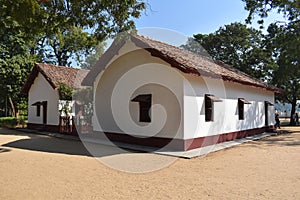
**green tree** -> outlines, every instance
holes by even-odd
[[[245,8],[245,9],[250,12],[246,20],[247,23],[251,23],[256,14],[257,15],[261,18],[257,21],[260,25],[264,23],[264,18],[267,18],[269,13],[273,10],[275,10],[279,13],[281,13],[286,17],[288,21],[298,21],[300,16],[300,4],[299,0],[241,0],[246,3]]]
[[[31,55],[27,44],[29,40],[24,33],[20,31],[18,23],[17,23],[9,18],[1,18],[0,23],[0,63],[0,92],[1,90],[0,102],[2,102],[1,108],[6,110],[9,104],[10,109],[13,116],[18,116],[18,105],[23,106],[19,103],[22,101],[22,97],[20,94],[20,90],[25,81],[30,70],[33,65],[36,58],[34,55]]]
[[[244,72],[257,78],[264,79],[268,78],[268,74],[270,73],[270,69],[273,64],[272,59],[270,59],[270,52],[266,50],[262,32],[252,28],[248,28],[246,25],[239,23],[232,23],[219,28],[216,32],[209,34],[197,34],[193,36],[194,41],[198,42],[209,54],[212,58],[216,60],[220,60]],[[182,46],[186,47],[190,50],[195,52],[195,48],[188,48],[192,45]],[[201,50],[201,54],[204,52]]]
[[[70,100],[68,101],[72,100],[73,93],[74,89],[66,84],[61,82],[60,84],[59,82],[59,89],[58,87],[59,96],[60,100]]]
[[[275,22],[269,25],[268,29],[267,42],[268,48],[276,62],[276,64],[273,69],[272,80],[273,84],[283,89],[284,93],[277,96],[277,100],[278,100],[284,103],[291,103],[292,105],[290,125],[293,123],[292,117],[296,111],[297,101],[300,97],[300,64],[299,60],[300,50],[300,2],[297,0],[286,1],[286,0],[272,0],[267,1],[261,0],[256,1],[252,0],[243,0],[246,4],[245,9],[249,11],[249,15],[247,19],[248,24],[252,22],[254,16],[257,15],[260,17],[259,23],[263,24],[263,20],[267,17],[271,10],[278,10],[276,11],[286,17],[287,22]]]
[[[44,54],[44,62],[57,64],[61,66],[70,66],[71,63],[70,58],[72,58],[79,63],[81,61],[81,57],[88,54],[89,50],[95,46],[98,41],[92,36],[89,33],[85,32],[80,28],[73,26],[69,28],[58,29],[55,34],[49,35],[44,43],[50,47],[49,49],[45,49]]]
[[[100,43],[91,49],[91,50],[90,54],[86,56],[85,61],[81,63],[81,68],[90,70],[90,69],[94,67],[96,63],[103,54],[104,52],[104,48],[106,45],[106,43],[104,42],[100,42]]]
[[[196,54],[208,57],[211,57],[205,48],[200,44],[202,41],[203,44],[203,37],[207,37],[207,35],[199,34],[197,34],[198,39],[195,39],[196,36],[192,37],[189,37],[186,43],[180,46],[180,47],[190,51]],[[200,40],[201,42],[199,42]]]
[[[294,123],[292,117],[296,110],[297,102],[300,98],[300,57],[299,59],[300,51],[300,21],[296,23],[292,23],[287,26],[285,25],[271,24],[268,29],[269,48],[273,51],[273,56],[276,60],[277,65],[274,69],[272,83],[278,87],[284,90],[284,93],[277,95],[277,100],[278,100],[284,103],[290,103],[292,106],[291,115],[291,119],[290,124],[293,125]]]
[[[100,41],[104,40],[108,35],[130,30],[134,28],[134,18],[138,18],[147,5],[144,2],[136,0],[96,0],[77,1],[69,0],[47,0],[43,1],[31,0],[1,0],[0,13],[9,16],[19,24],[23,32],[35,39],[35,43],[32,44],[31,52],[40,55],[43,61],[55,63],[61,65],[66,65],[70,64],[70,58],[75,57],[79,61],[79,55],[90,51],[91,47],[95,46]]]
[[[0,0],[0,88],[1,92],[0,101],[0,109],[6,108],[5,103],[10,101],[10,106],[13,114],[17,115],[18,105],[22,102],[20,98],[19,92],[26,79],[28,74],[35,62],[49,62],[61,65],[66,65],[70,64],[70,58],[74,58],[78,60],[83,56],[90,52],[94,46],[108,36],[123,31],[127,31],[134,28],[134,18],[138,18],[146,6],[144,2],[136,0],[95,0],[78,1],[70,0],[47,0],[43,1],[33,0]]]

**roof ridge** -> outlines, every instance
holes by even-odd
[[[263,84],[268,85],[268,84],[261,80],[246,73],[228,64],[223,61],[219,60],[213,60],[218,63],[215,63],[219,65],[221,64],[221,67],[223,67],[236,73],[240,73],[242,75],[247,76],[247,77],[255,80],[262,83]]]
[[[214,64],[214,59],[213,59],[210,57],[194,53],[194,52],[188,50],[181,47],[175,46],[171,44],[158,40],[152,38],[147,36],[136,34],[132,36],[138,36],[134,38],[136,38],[139,40],[140,40],[145,43],[145,39],[149,42],[157,43],[164,46],[174,48],[177,50],[194,57],[195,58],[200,58],[208,62],[213,62]],[[179,63],[183,66],[187,68],[191,68],[185,63]],[[209,72],[211,75],[212,76],[216,76],[216,75],[213,71]],[[175,61],[177,60],[172,57],[173,56],[167,55],[169,58],[174,60]],[[146,44],[151,46],[151,44],[148,43]],[[152,48],[156,49],[157,48],[152,46]],[[203,71],[200,73],[204,73]],[[198,71],[200,70],[199,68]]]
[[[67,69],[74,69],[79,70],[82,68],[77,68],[70,66],[63,66],[50,63],[34,63],[39,66],[41,65],[44,66],[55,67]]]
[[[70,87],[75,88],[79,88],[83,79],[87,74],[89,70],[78,68],[64,66],[54,65],[56,64],[42,63],[35,63],[35,65],[32,70],[29,76],[22,89],[23,94],[24,93],[28,93],[31,86],[34,82],[35,79],[39,73],[43,76],[52,87],[54,89],[58,88],[60,83],[64,83]]]
[[[220,78],[225,81],[238,83],[243,85],[247,85],[253,87],[263,88],[267,90],[278,91],[278,89],[270,87],[267,83],[253,77],[235,68],[220,61],[215,60],[208,56],[195,53],[181,47],[175,46],[171,44],[166,43],[162,41],[154,39],[150,37],[138,34],[134,34],[129,38],[136,46],[142,48],[151,53],[151,56],[157,57],[163,60],[168,63],[173,67],[187,74],[192,74],[200,76],[204,76],[212,78]],[[111,53],[110,57],[105,57],[98,62],[89,75],[85,80],[84,78],[84,84],[88,84],[91,85],[93,80],[102,69],[100,65],[106,65],[109,61],[113,55],[117,55],[115,50],[110,47],[106,53],[108,56],[110,52]],[[115,47],[118,51],[125,43],[125,42],[120,45]]]
[[[220,60],[217,60],[207,56],[199,54],[197,54],[193,52],[179,46],[175,46],[171,44],[166,43],[162,41],[155,39],[152,38],[147,36],[136,34],[137,35],[145,39],[150,40],[153,42],[159,43],[163,45],[175,48],[179,50],[197,57],[201,57],[202,59],[206,59],[207,61],[211,61],[220,66],[221,67],[225,68],[231,71],[236,73],[240,73],[242,75],[246,76],[262,83],[263,84],[267,85],[266,83],[259,79],[252,76],[224,62]]]
[[[172,47],[178,49],[178,50],[186,52],[195,56],[199,56],[199,57],[208,59],[208,60],[212,61],[215,60],[210,57],[204,55],[198,54],[194,52],[188,50],[180,46],[177,46],[164,42],[163,41],[152,38],[151,37],[138,34],[134,34],[137,35],[139,37],[141,37],[145,39],[150,40],[153,42],[156,42],[161,44],[164,45]]]

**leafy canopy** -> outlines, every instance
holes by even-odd
[[[277,95],[277,99],[284,103],[292,103],[291,117],[295,113],[298,99],[300,99],[300,64],[299,60],[300,50],[300,1],[296,0],[260,0],[256,1],[252,0],[243,0],[246,4],[245,9],[249,11],[249,15],[246,22],[250,23],[255,15],[259,15],[261,24],[265,21],[262,21],[267,17],[271,10],[278,10],[276,11],[286,17],[286,22],[279,22],[277,21],[269,25],[267,37],[267,45],[270,52],[272,52],[272,57],[276,62],[273,73],[272,83],[284,90],[284,94]],[[291,119],[291,124],[293,124],[292,117]]]
[[[202,54],[206,52],[202,49],[204,48],[209,54],[212,58],[216,60],[220,60],[244,72],[257,78],[263,79],[267,79],[270,72],[270,69],[273,64],[272,59],[270,59],[270,53],[266,50],[262,32],[254,29],[253,28],[249,28],[245,25],[240,23],[232,23],[221,27],[215,32],[210,34],[197,34],[192,37],[188,42],[188,44],[183,46],[185,48],[194,52]],[[190,45],[193,40],[203,47],[201,48]],[[199,53],[199,49],[201,50]]]
[[[83,1],[71,0],[0,0],[0,88],[1,92],[0,101],[0,111],[4,110],[9,99],[10,109],[14,115],[18,112],[18,107],[23,100],[21,102],[20,90],[35,62],[46,62],[61,65],[70,65],[72,60],[82,63],[82,61],[89,53],[93,52],[96,46],[104,39],[108,36],[113,35],[122,31],[127,31],[135,28],[133,20],[139,17],[142,11],[147,7],[143,1],[133,0],[87,0]],[[26,106],[19,106],[21,108]]]
[[[39,55],[42,62],[49,62],[60,65],[71,65],[71,58],[79,63],[87,55],[92,51],[92,47],[96,46],[99,42],[103,41],[106,37],[120,32],[135,29],[133,18],[138,18],[147,5],[144,2],[136,0],[87,0],[83,1],[71,0],[45,0],[41,1],[33,0],[7,0],[1,1],[0,12],[3,16],[7,16],[20,25],[20,30],[33,40],[30,44],[31,53]]]

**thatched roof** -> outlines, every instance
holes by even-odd
[[[160,41],[154,40],[150,38],[144,36],[138,35],[134,35],[129,38],[136,46],[144,49],[149,52],[150,52],[153,57],[158,57],[168,63],[173,67],[178,69],[186,74],[190,74],[218,79],[221,79],[228,82],[232,82],[240,84],[264,89],[276,92],[281,92],[278,88],[271,86],[240,71],[220,61],[216,61],[208,57],[196,54],[181,48],[170,45]],[[100,59],[94,67],[83,81],[83,85],[91,85],[97,76],[114,56],[117,55],[119,50],[125,43],[125,41],[122,42],[118,41],[119,42],[114,42],[111,46]]]
[[[52,87],[54,89],[59,88],[60,83],[64,83],[68,86],[74,88],[79,88],[81,85],[82,80],[84,79],[87,74],[88,74],[89,70],[84,70],[76,68],[61,66],[59,66],[52,64],[36,63],[28,77],[27,80],[23,86],[21,92],[25,94],[29,92],[31,86],[34,82],[34,81],[40,72],[49,83]]]

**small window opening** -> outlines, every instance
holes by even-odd
[[[137,96],[133,99],[130,101],[134,102],[138,102],[139,104],[139,122],[151,122],[150,112],[152,101],[152,95],[150,94],[142,94]]]
[[[32,104],[32,106],[36,106],[36,116],[38,116],[39,118],[41,111],[41,102],[34,102],[36,103]]]
[[[238,98],[238,112],[239,120],[244,120],[245,116],[244,115],[244,105],[247,104],[251,104],[250,102],[245,100],[246,99],[240,98]]]
[[[213,95],[209,94],[205,94],[205,120],[206,122],[213,121],[214,119],[214,102],[222,102],[222,100],[218,98]]]

